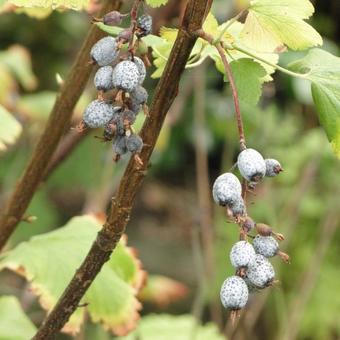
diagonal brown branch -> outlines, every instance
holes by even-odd
[[[144,169],[138,169],[133,158],[129,162],[122,179],[116,196],[112,201],[111,209],[106,222],[98,235],[85,259],[77,271],[54,308],[43,323],[33,339],[52,339],[68,320],[77,307],[81,299],[105,263],[109,258],[124,231],[129,220],[130,213],[137,191],[143,180],[148,163],[163,124],[166,114],[177,94],[180,79],[197,37],[192,33],[201,28],[203,19],[209,9],[210,1],[206,0],[190,0],[187,5],[182,24],[165,69],[156,89],[150,112],[150,116],[144,124],[141,133],[145,145],[140,155],[144,165]]]
[[[89,31],[68,76],[56,100],[45,129],[37,144],[31,159],[8,202],[0,218],[0,249],[2,249],[17,225],[20,221],[45,173],[46,169],[53,154],[57,147],[62,135],[69,126],[73,110],[84,89],[92,70],[93,66],[89,64],[89,53],[92,46],[103,34],[97,27],[93,26]],[[107,12],[120,6],[121,0],[106,1],[102,9],[102,14]]]

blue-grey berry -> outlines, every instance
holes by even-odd
[[[253,149],[249,148],[242,151],[238,156],[237,164],[241,174],[247,181],[251,182],[256,183],[264,177],[266,172],[266,165],[264,160],[261,154],[257,151]]]
[[[141,84],[144,82],[146,75],[146,68],[144,63],[142,59],[138,57],[134,56],[133,61],[137,67],[138,69],[139,74],[139,78],[138,83]]]
[[[141,16],[140,16],[137,21],[137,27],[138,29],[136,33],[138,37],[142,37],[147,35],[151,33],[152,31],[152,27],[153,21],[151,16],[146,14],[145,14]]]
[[[111,64],[117,57],[119,53],[117,49],[117,45],[116,40],[112,37],[107,36],[101,39],[96,43],[93,46],[90,52],[91,58],[100,66],[107,66]]]
[[[246,214],[246,209],[243,198],[241,196],[237,199],[232,201],[228,204],[228,207],[232,213],[234,217],[245,216]]]
[[[289,262],[289,256],[285,253],[280,250],[278,242],[271,236],[266,236],[258,235],[254,238],[253,242],[253,246],[257,254],[260,254],[267,258],[272,257],[276,255],[279,255],[285,262]]]
[[[248,300],[248,289],[246,284],[243,279],[238,276],[231,276],[224,281],[222,285],[220,293],[220,297],[222,304],[226,309],[233,310],[238,310],[243,308],[246,304]]]
[[[93,128],[103,127],[112,119],[114,115],[114,111],[113,106],[109,103],[104,102],[106,101],[97,100],[93,100],[87,107],[83,115],[83,120],[88,127]]]
[[[248,267],[248,266],[255,258],[255,251],[253,247],[249,242],[245,241],[238,241],[238,242],[234,244],[231,250],[230,255],[230,260],[233,267],[237,268]]]
[[[140,105],[144,104],[147,102],[148,96],[147,90],[143,87],[139,85],[130,93],[130,97],[132,102],[137,105],[139,104]]]
[[[215,202],[221,206],[225,206],[237,201],[240,199],[242,191],[241,183],[235,175],[231,173],[224,173],[217,178],[214,183],[212,193],[213,191],[213,197]]]
[[[130,136],[126,137],[126,146],[128,151],[134,154],[136,153],[140,153],[143,147],[143,141],[140,136],[139,136],[135,134],[131,134]]]
[[[246,273],[246,277],[252,285],[259,289],[263,289],[269,286],[273,283],[275,276],[275,272],[273,267],[271,263],[267,259],[267,258],[260,254],[256,254],[255,258],[249,265]]]
[[[116,136],[113,141],[112,147],[113,145],[113,151],[115,155],[118,155],[118,158],[122,155],[126,154],[128,150],[127,148],[126,141],[126,137],[124,136]]]
[[[95,75],[94,79],[94,83],[97,90],[108,91],[114,88],[112,79],[113,69],[111,66],[103,66],[98,69]]]
[[[134,123],[136,119],[136,113],[134,111],[126,109],[127,110],[122,111],[121,115],[123,119],[123,122],[126,121],[131,125],[134,124]]]
[[[113,78],[112,76],[114,88],[115,87],[121,89],[127,92],[131,92],[132,91],[136,88],[139,83],[139,79],[140,75],[137,67],[136,64],[131,61],[127,60],[125,60],[117,64],[113,71]]]
[[[268,177],[274,177],[278,175],[283,170],[280,163],[277,160],[273,159],[265,159],[266,169],[266,174],[264,174]]]

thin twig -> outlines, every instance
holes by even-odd
[[[144,167],[140,170],[132,156],[120,183],[116,197],[112,201],[111,210],[102,229],[98,234],[86,257],[53,309],[49,314],[34,337],[33,340],[52,339],[68,320],[77,307],[81,299],[105,263],[109,258],[124,232],[129,219],[133,203],[139,187],[143,181],[148,164],[150,158],[168,110],[177,94],[179,81],[197,38],[193,33],[202,27],[202,21],[208,5],[206,0],[190,0],[187,5],[182,24],[162,76],[157,86],[150,111],[150,115],[146,120],[140,133],[145,145],[140,155]]]
[[[90,49],[95,42],[105,34],[94,25],[90,29],[88,34],[84,42],[72,67],[69,75],[65,81],[57,98],[48,120],[45,130],[40,138],[34,151],[32,157],[8,202],[3,213],[0,217],[0,249],[2,249],[17,225],[20,221],[41,181],[43,179],[46,169],[63,134],[68,127],[70,123],[72,113],[75,106],[84,89],[93,67],[89,62]],[[120,0],[106,1],[102,9],[101,14],[105,13],[113,9],[117,9],[121,2]]]
[[[131,38],[130,38],[128,50],[132,54],[132,58],[134,55],[134,40],[135,34],[137,27],[137,20],[138,10],[140,5],[143,0],[135,0],[130,13],[131,25],[130,29],[131,31]]]
[[[225,69],[226,74],[229,80],[233,98],[235,109],[236,118],[239,136],[240,151],[243,151],[246,147],[246,143],[243,124],[238,95],[238,93],[232,72],[231,68],[227,59],[225,55],[225,51],[221,43],[219,42],[215,44],[213,36],[205,32],[202,29],[197,31],[198,36],[207,41],[211,44],[215,46],[220,56]]]

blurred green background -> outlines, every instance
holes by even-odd
[[[256,195],[248,195],[248,212],[256,221],[266,223],[287,237],[281,248],[291,256],[291,265],[281,264],[279,259],[274,260],[279,285],[251,297],[247,308],[233,329],[228,321],[228,313],[222,310],[218,299],[220,286],[224,279],[233,272],[228,256],[231,247],[238,239],[238,226],[226,222],[222,209],[212,205],[212,198],[206,190],[218,175],[229,170],[234,163],[238,152],[238,140],[232,100],[221,76],[210,61],[198,68],[185,72],[178,97],[170,111],[152,159],[152,166],[138,195],[127,231],[129,244],[137,249],[144,268],[150,274],[164,275],[183,283],[188,288],[185,294],[172,303],[158,304],[153,299],[145,302],[142,314],[163,313],[178,315],[191,313],[204,323],[212,320],[229,339],[340,339],[339,249],[340,185],[339,176],[340,164],[332,152],[324,131],[320,128],[307,83],[275,73],[274,82],[265,84],[260,104],[256,107],[242,105],[247,141],[247,145],[257,149],[265,156],[279,159],[285,170],[278,178],[264,180],[257,188]],[[0,14],[0,103],[10,110],[23,125],[23,132],[16,144],[0,155],[0,204],[4,203],[21,173],[44,126],[58,87],[55,74],[65,77],[90,25],[89,14],[70,11],[61,13],[56,11],[41,21],[22,14],[6,13]],[[93,138],[101,132],[95,131],[86,137],[67,160],[61,164],[36,194],[27,212],[38,218],[33,224],[21,223],[10,240],[9,248],[36,235],[63,226],[73,215],[104,212],[110,199],[114,193],[127,160],[123,159],[118,165],[111,162],[111,146]],[[340,2],[336,0],[313,1],[316,11],[310,23],[324,36],[324,48],[339,56],[340,28]],[[0,273],[0,294],[12,294],[18,297],[26,313],[36,325],[42,321],[44,313],[22,279],[6,271]],[[151,11],[155,19],[155,31],[162,25],[178,25],[178,15],[186,1],[173,0],[167,7]],[[221,23],[234,14],[242,1],[214,0],[213,12]],[[112,338],[102,328],[89,322],[77,339],[108,339]],[[82,109],[96,94],[90,81],[75,115],[75,121],[79,119]],[[279,62],[286,65],[304,53],[284,52]],[[16,71],[5,66],[8,55],[14,49],[17,58]],[[157,80],[147,79],[145,86],[152,96]],[[131,2],[125,1],[123,12],[130,8]],[[140,114],[137,129],[145,118]],[[60,335],[59,339],[69,339],[67,335]]]

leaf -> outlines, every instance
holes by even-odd
[[[169,0],[146,0],[147,5],[149,5],[151,7],[160,7],[161,5],[165,5],[168,1]]]
[[[308,19],[314,12],[313,6],[309,0],[252,0],[250,4],[249,10],[241,36],[243,43],[248,46],[257,46],[257,51],[262,52],[273,52],[283,44],[294,50],[299,50],[322,44],[322,38],[316,30],[303,20]]]
[[[16,297],[12,296],[2,296],[0,299],[0,339],[7,340],[26,340],[32,337],[36,332],[36,328],[29,318],[25,314],[22,309],[19,302]]]
[[[49,312],[55,304],[76,270],[80,265],[100,228],[100,223],[91,216],[83,216],[71,219],[67,225],[54,231],[31,238],[29,242],[23,242],[3,256],[0,262],[0,269],[8,268],[22,275],[31,283],[32,291],[40,297],[40,305]],[[84,297],[82,301],[90,304],[84,308],[78,308],[64,327],[63,331],[73,334],[79,332],[86,310],[94,322],[101,322],[105,329],[111,330],[118,335],[125,335],[134,328],[139,317],[138,311],[141,306],[135,297],[144,281],[145,274],[140,268],[140,264],[131,248],[126,248],[126,240],[122,239],[110,259],[104,266]]]
[[[194,338],[196,340],[222,340],[226,338],[220,334],[216,325],[212,323],[208,323],[204,325],[200,325],[192,315],[186,315],[176,316],[164,314],[160,314],[158,315],[150,315],[143,317],[136,331],[125,338],[118,338],[121,340],[125,339],[126,340],[174,340],[172,339],[181,340],[185,340]]]
[[[81,10],[87,7],[89,1],[87,0],[10,0],[8,1],[18,7],[39,8],[50,8],[54,10],[58,8],[65,9]]]
[[[32,71],[31,58],[29,53],[27,49],[19,45],[13,45],[5,51],[0,52],[0,63],[7,67],[11,73],[15,76],[25,89],[30,90],[34,90],[37,86],[37,79]]]
[[[188,293],[188,288],[182,283],[167,277],[159,275],[149,275],[146,285],[140,293],[138,297],[143,301],[153,303],[162,308],[164,308],[173,303],[186,297]]]
[[[52,8],[46,8],[36,7],[32,8],[28,7],[20,7],[15,9],[15,13],[20,14],[22,13],[25,14],[30,17],[40,20],[47,18],[52,12],[53,11]]]
[[[312,49],[305,57],[290,64],[289,68],[296,72],[305,73],[307,79],[308,79],[312,82],[311,87],[313,99],[318,112],[320,122],[325,130],[334,152],[340,159],[340,58],[320,49]]]
[[[14,144],[19,137],[22,131],[22,126],[18,122],[4,107],[0,105],[0,123],[1,121],[0,128],[0,151],[2,151],[6,150],[8,145]]]
[[[240,100],[252,105],[256,105],[261,95],[262,89],[263,78],[266,74],[265,69],[258,63],[251,59],[247,58],[241,58],[230,63],[238,94]]]

